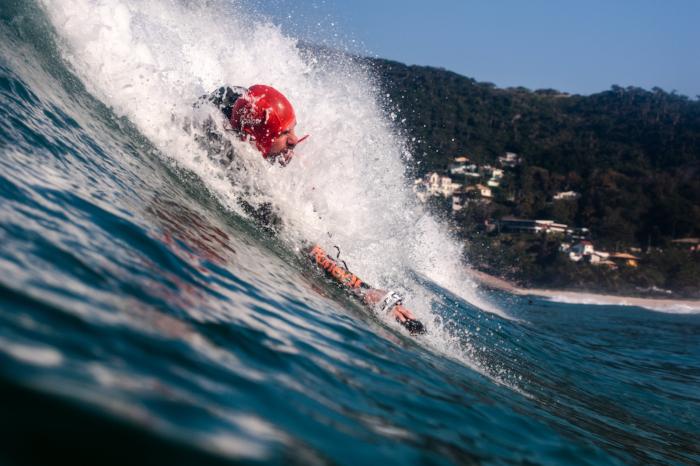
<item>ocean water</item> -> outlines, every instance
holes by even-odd
[[[414,159],[372,71],[344,56],[301,47],[296,39],[236,2],[89,0],[0,1],[0,464],[8,464],[336,464],[700,464],[700,310],[658,311],[636,307],[557,302],[479,289],[465,271],[461,247],[445,226],[414,201],[407,182]],[[288,168],[269,167],[248,147],[235,141],[243,169],[227,170],[206,157],[193,139],[200,111],[192,109],[194,99],[223,83],[250,85],[257,81],[276,85],[296,104],[300,133],[311,135]],[[298,248],[307,241],[339,247],[350,268],[369,283],[400,290],[430,332],[413,338],[394,322],[359,305],[317,274]],[[240,198],[276,205],[283,224],[274,236],[258,228],[237,205]]]

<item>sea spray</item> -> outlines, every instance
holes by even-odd
[[[161,0],[147,2],[120,0],[43,0],[43,6],[57,31],[65,58],[92,94],[127,118],[169,158],[200,176],[225,205],[238,212],[238,198],[255,192],[255,202],[272,202],[285,223],[281,235],[292,247],[314,241],[333,251],[336,245],[351,270],[376,287],[393,288],[406,294],[409,307],[431,328],[430,344],[462,359],[463,351],[471,352],[468,336],[457,330],[448,332],[439,322],[450,315],[438,312],[440,298],[417,283],[415,276],[425,277],[480,308],[503,315],[498,308],[479,297],[477,289],[463,269],[461,244],[415,200],[405,177],[406,142],[398,135],[380,102],[381,92],[370,72],[345,55],[301,50],[296,40],[268,22],[255,19],[235,3],[211,2],[201,5]],[[269,166],[250,145],[231,139],[247,170],[244,179],[208,159],[194,140],[188,122],[198,117],[191,104],[200,96],[224,84],[248,86],[257,83],[271,84],[287,95],[297,109],[297,133],[312,135],[300,148],[289,167]],[[482,366],[468,357],[465,363]]]

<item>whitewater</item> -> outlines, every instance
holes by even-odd
[[[444,224],[414,199],[409,179],[415,159],[391,102],[368,64],[346,54],[304,43],[238,2],[94,0],[2,1],[0,33],[0,380],[1,404],[0,463],[49,464],[66,458],[89,464],[229,464],[233,463],[350,464],[382,462],[428,464],[520,463],[563,464],[693,464],[699,462],[698,431],[700,416],[700,315],[694,312],[658,312],[633,306],[554,301],[479,288],[467,273],[461,244]],[[200,119],[215,115],[214,109],[192,107],[197,98],[225,84],[247,86],[257,83],[273,85],[290,98],[297,112],[297,134],[310,134],[288,167],[270,165],[247,143],[231,139],[244,170],[229,170],[208,158],[195,139]],[[339,251],[352,271],[374,286],[399,290],[429,333],[412,338],[394,321],[359,305],[319,274],[300,249],[311,242]],[[264,231],[238,207],[240,200],[273,204],[283,223],[275,236]]]

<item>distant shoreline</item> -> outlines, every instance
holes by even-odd
[[[468,268],[468,272],[474,280],[482,286],[521,296],[533,296],[546,298],[560,302],[600,305],[615,305],[636,306],[661,311],[679,313],[700,313],[700,300],[667,298],[652,298],[603,294],[579,291],[558,290],[531,288],[522,288],[504,279],[490,275],[472,268]]]

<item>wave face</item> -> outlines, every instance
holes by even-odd
[[[412,157],[369,70],[343,55],[300,47],[296,40],[234,2],[71,0],[31,2],[3,0],[0,4],[0,374],[0,463],[47,464],[66,458],[93,464],[226,464],[238,462],[313,464],[435,463],[688,464],[700,462],[696,431],[700,421],[700,316],[656,313],[636,307],[555,303],[479,290],[464,272],[461,247],[444,226],[414,202],[404,176]],[[288,168],[266,166],[249,147],[233,140],[246,170],[232,173],[210,161],[192,139],[193,100],[223,83],[246,86],[258,82],[273,84],[290,97],[297,109],[299,132],[312,134]],[[367,311],[318,276],[297,250],[304,240],[339,247],[350,268],[372,284],[400,289],[430,330],[427,336],[409,338],[396,323]],[[261,231],[237,206],[243,196],[277,206],[283,225],[275,238]]]

